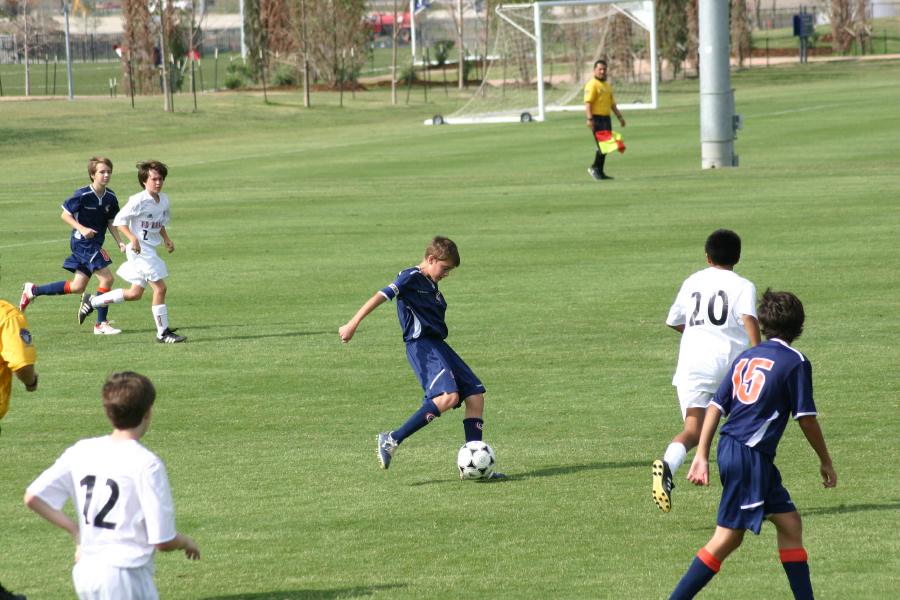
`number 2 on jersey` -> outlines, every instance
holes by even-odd
[[[727,319],[729,303],[727,294],[722,290],[719,290],[716,294],[710,297],[707,307],[707,314],[711,323],[718,326],[723,325]],[[690,295],[695,301],[695,305],[694,310],[689,321],[689,326],[696,326],[705,324],[704,319],[698,318],[701,307],[702,294],[699,292],[694,292]],[[720,316],[715,314],[715,310],[716,298],[721,298],[722,303]]]
[[[757,401],[766,381],[765,371],[770,371],[774,365],[774,360],[756,357],[751,359],[744,358],[738,361],[735,365],[732,376],[733,395],[743,404],[751,404]]]
[[[108,529],[113,529],[117,526],[115,523],[103,521],[107,514],[111,511],[118,499],[119,495],[119,487],[115,480],[107,479],[106,484],[110,489],[110,497],[106,503],[95,516],[93,526]],[[90,525],[89,514],[89,510],[92,499],[94,487],[96,482],[96,476],[90,475],[86,475],[80,482],[81,485],[86,487],[85,500],[83,512],[86,524]]]

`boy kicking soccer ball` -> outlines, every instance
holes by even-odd
[[[437,284],[461,263],[457,245],[449,238],[438,236],[431,241],[420,264],[402,271],[393,282],[373,295],[338,332],[344,344],[350,341],[363,319],[384,302],[396,299],[398,316],[406,345],[407,358],[425,392],[422,406],[397,430],[380,433],[377,437],[377,453],[381,469],[388,468],[399,445],[409,437],[448,410],[456,408],[465,403],[464,433],[466,442],[481,441],[483,433],[484,386],[475,374],[445,341],[448,331],[445,319],[447,304]],[[495,471],[490,478],[498,479],[506,476]]]
[[[116,216],[114,224],[129,241],[126,251],[127,261],[117,270],[117,274],[132,284],[128,291],[120,288],[95,296],[85,293],[79,306],[78,319],[81,324],[94,309],[100,310],[112,303],[139,300],[142,296],[148,283],[153,291],[151,310],[157,330],[157,341],[161,343],[180,343],[186,341],[185,337],[177,334],[169,326],[168,313],[165,301],[167,289],[165,279],[168,275],[166,264],[156,253],[156,247],[163,243],[169,253],[174,252],[175,247],[167,232],[166,227],[170,220],[169,197],[161,191],[168,172],[166,165],[158,161],[145,161],[137,164],[139,182],[145,190],[130,197],[126,204]]]

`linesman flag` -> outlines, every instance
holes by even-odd
[[[595,131],[595,137],[600,151],[605,155],[617,150],[620,154],[625,152],[625,146],[622,136],[617,132],[606,130]]]

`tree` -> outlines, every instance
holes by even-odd
[[[732,0],[731,7],[731,41],[732,55],[736,57],[738,62],[738,67],[743,67],[744,61],[750,56],[751,36],[749,18],[749,14],[747,7],[746,0]]]
[[[871,37],[871,28],[868,18],[868,0],[831,0],[832,49],[835,54],[846,54],[856,40],[859,50],[863,52]]]
[[[123,0],[122,6],[124,26],[123,38],[124,46],[122,55],[123,67],[123,79],[127,82],[129,92],[135,92],[141,94],[153,94],[156,88],[155,82],[156,74],[156,57],[153,31],[148,3],[143,0]]]
[[[303,42],[302,32],[305,26],[306,35],[307,59],[316,79],[321,80],[332,86],[337,86],[340,80],[347,80],[346,67],[346,56],[351,56],[354,61],[360,60],[367,55],[369,48],[369,30],[365,22],[366,8],[366,0],[304,0],[305,23],[300,22],[298,12],[294,13],[294,32],[297,51],[302,52]]]
[[[687,20],[687,0],[658,0],[656,17],[657,37],[660,57],[668,62],[672,70],[672,76],[677,77],[680,67],[686,56],[688,35]]]
[[[247,48],[247,64],[254,80],[261,79],[264,62],[268,60],[268,49],[266,32],[263,21],[263,7],[260,5],[268,0],[246,0],[244,4],[244,31]]]
[[[695,74],[699,76],[699,11],[698,0],[687,0],[687,28],[686,59],[688,64],[690,64]],[[760,0],[757,3],[758,6]]]

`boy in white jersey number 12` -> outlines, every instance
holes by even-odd
[[[661,460],[652,463],[652,496],[659,508],[666,513],[671,510],[673,478],[689,452],[698,442],[706,408],[735,357],[750,346],[754,346],[760,342],[759,325],[756,316],[756,292],[754,284],[732,271],[741,257],[741,239],[734,231],[720,228],[709,235],[704,245],[708,267],[693,274],[684,281],[668,314],[667,325],[682,334],[677,367],[673,380],[680,403],[684,429],[669,444]]]
[[[132,284],[128,291],[120,288],[95,296],[85,293],[82,298],[78,313],[79,324],[95,309],[114,303],[137,300],[142,297],[145,287],[149,284],[153,293],[151,310],[157,330],[157,341],[161,343],[179,343],[187,340],[169,327],[168,312],[165,301],[167,289],[165,279],[168,275],[166,264],[156,253],[156,247],[163,243],[169,253],[174,252],[175,247],[167,232],[166,227],[170,220],[169,197],[161,191],[168,172],[167,165],[153,160],[137,163],[138,181],[145,190],[132,196],[116,216],[113,223],[129,241],[126,251],[127,261],[117,270],[117,274]]]
[[[133,372],[122,372],[111,375],[104,384],[102,392],[104,410],[114,429],[110,435],[81,440],[69,448],[26,489],[25,504],[45,519],[68,532],[76,544],[75,565],[72,572],[76,595],[82,600],[108,598],[139,600],[155,600],[159,597],[153,580],[155,551],[183,550],[188,559],[200,559],[199,548],[192,538],[176,532],[173,500],[165,466],[160,459],[139,441],[149,428],[156,392],[148,378]],[[76,506],[77,524],[61,509],[70,498]]]

